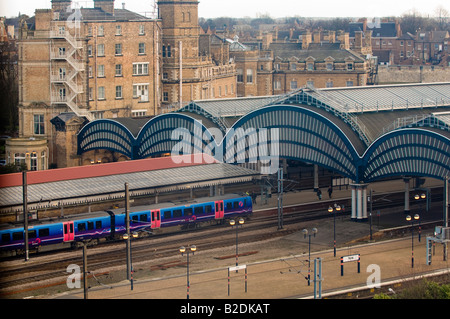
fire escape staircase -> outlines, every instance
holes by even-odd
[[[83,99],[81,95],[85,93],[83,83],[80,79],[84,77],[85,66],[83,62],[76,58],[77,54],[81,56],[80,52],[83,48],[82,42],[78,40],[67,31],[65,27],[59,26],[51,30],[50,37],[55,40],[65,40],[65,43],[58,41],[52,41],[51,58],[52,61],[63,61],[67,63],[52,63],[51,79],[52,87],[52,95],[51,99],[52,104],[66,104],[77,116],[84,117],[91,121],[95,119],[92,113],[86,109],[80,108],[77,102],[77,97]],[[76,82],[82,82],[81,84]]]

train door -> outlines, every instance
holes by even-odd
[[[219,201],[215,202],[215,218],[218,219],[223,219],[224,217],[224,205],[223,201]]]
[[[74,222],[65,222],[67,223],[63,223],[63,238],[64,242],[73,241],[74,241],[75,237],[74,232]]]
[[[154,210],[156,211],[151,211],[151,228],[153,229],[162,227],[161,226],[161,219],[160,210]]]

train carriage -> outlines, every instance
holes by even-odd
[[[150,231],[164,227],[191,225],[209,221],[220,221],[238,216],[246,216],[252,213],[252,202],[250,197],[232,194],[215,197],[202,198],[183,203],[164,203],[130,208],[130,232]],[[107,211],[97,212],[72,216],[61,219],[31,222],[28,229],[29,248],[39,250],[44,246],[61,245],[66,247],[70,245],[74,246],[81,241],[94,241],[106,238],[114,238],[126,233],[125,216],[124,209],[116,209]],[[24,251],[24,227],[3,227],[0,231],[0,250],[19,252]]]

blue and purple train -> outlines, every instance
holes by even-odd
[[[130,232],[136,232],[149,231],[165,227],[194,224],[208,221],[221,220],[243,216],[249,216],[252,212],[252,197],[233,194],[214,197],[202,198],[181,204],[165,203],[130,208]],[[96,240],[106,238],[116,238],[126,232],[125,212],[123,208],[106,211],[72,216],[49,222],[42,222],[38,224],[30,224],[28,228],[29,250],[39,250],[45,246],[46,250],[51,250],[52,245],[75,246],[79,241]],[[24,227],[2,227],[0,231],[0,251],[18,254],[23,252],[25,246],[24,241]]]

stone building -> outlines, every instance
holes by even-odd
[[[47,140],[46,161],[37,165],[28,165],[29,169],[46,169],[50,167],[69,167],[100,161],[104,162],[126,159],[105,150],[102,154],[92,154],[76,155],[76,136],[80,128],[88,121],[110,118],[145,118],[161,114],[183,101],[236,96],[235,66],[228,59],[217,63],[209,55],[199,55],[198,1],[159,1],[159,18],[152,19],[125,9],[115,9],[115,0],[94,0],[94,8],[74,8],[71,0],[51,0],[52,9],[36,9],[34,17],[22,22],[19,32],[19,140],[12,139],[6,149],[8,163],[22,161],[22,154],[33,154],[37,152],[34,144]],[[24,139],[29,145],[24,152]]]
[[[328,33],[303,31],[297,40],[291,41],[280,40],[276,37],[266,42],[262,36],[260,41],[239,43],[237,36],[230,48],[230,56],[236,61],[238,96],[260,96],[285,94],[307,85],[318,88],[335,87],[362,86],[366,85],[372,81],[374,69],[373,62],[370,58],[372,53],[370,37],[368,32],[364,38],[360,33],[357,37],[357,45],[354,50],[350,50],[349,34],[344,32],[337,33],[330,31]]]

